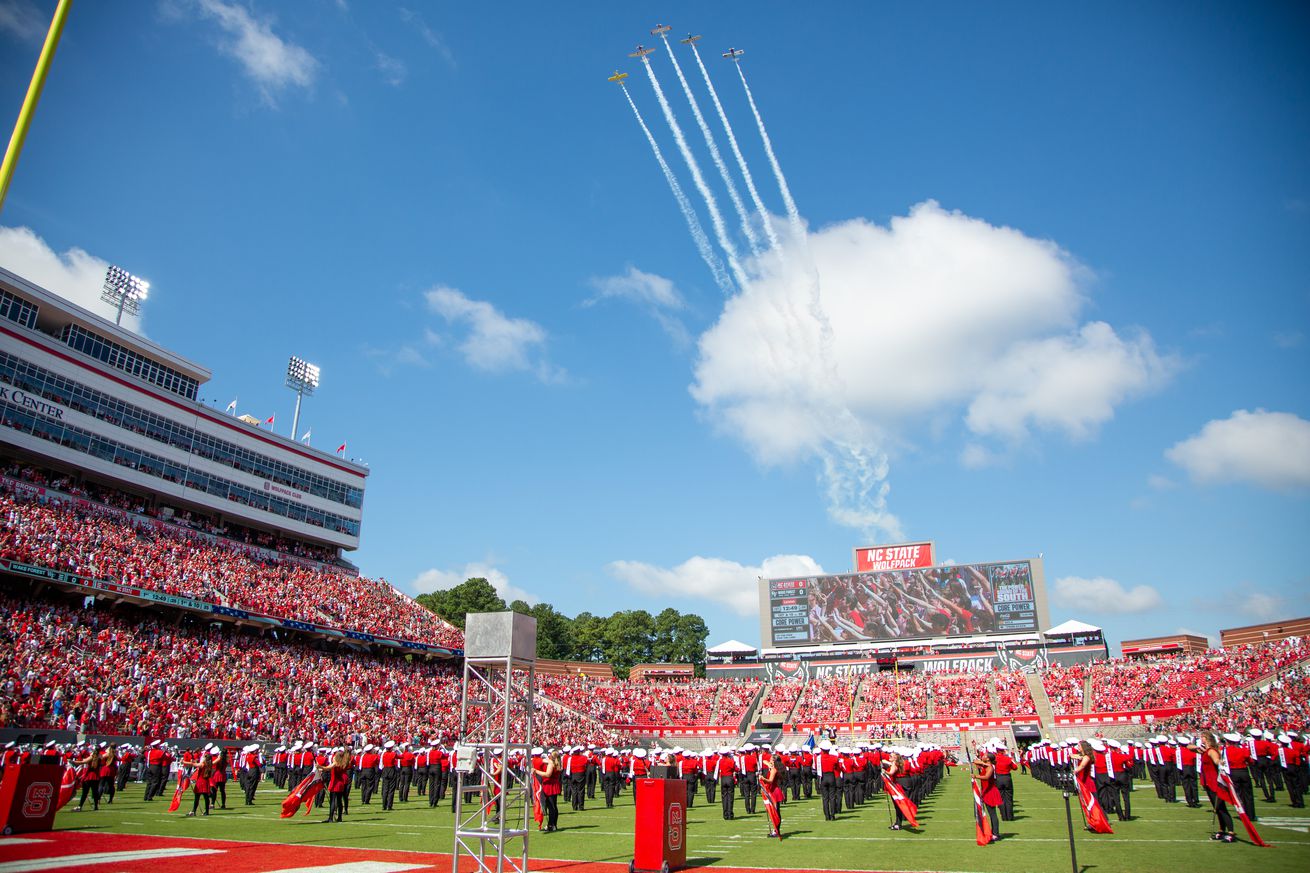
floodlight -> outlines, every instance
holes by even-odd
[[[139,314],[141,301],[147,298],[150,286],[148,282],[116,265],[112,265],[108,267],[102,289],[101,300],[116,306],[116,324],[120,325],[124,312],[133,315]]]
[[[286,371],[286,386],[295,391],[297,395],[296,405],[292,425],[291,436],[294,441],[298,432],[298,427],[302,398],[307,395],[311,395],[318,386],[320,381],[320,368],[316,365],[308,362],[296,356],[291,356]]]
[[[320,368],[316,365],[308,362],[295,356],[291,356],[288,363],[286,379],[287,387],[300,391],[306,394],[312,394],[314,389],[318,386],[320,379]]]

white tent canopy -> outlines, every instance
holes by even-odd
[[[1044,632],[1047,636],[1052,636],[1100,632],[1101,628],[1076,620],[1069,620]]]
[[[724,655],[739,654],[752,654],[757,651],[756,647],[751,646],[736,640],[730,640],[707,649],[708,654]]]

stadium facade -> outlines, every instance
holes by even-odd
[[[4,426],[0,439],[8,453],[83,480],[140,495],[153,514],[168,520],[176,512],[197,511],[223,525],[232,524],[309,544],[338,554],[358,548],[367,468],[217,411],[199,400],[198,393],[211,376],[209,370],[60,297],[0,267],[0,412]]]

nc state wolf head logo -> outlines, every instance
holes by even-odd
[[[800,663],[796,661],[789,661],[785,662],[780,662],[777,666],[778,672],[786,676],[791,676],[797,673],[800,669]]]
[[[27,818],[42,819],[50,813],[55,795],[54,786],[48,782],[35,782],[29,785],[25,793],[22,808],[22,815]]]
[[[675,803],[669,805],[668,816],[668,845],[670,849],[677,850],[682,846],[684,829],[684,823],[683,808],[681,804]]]
[[[1021,661],[1029,661],[1036,657],[1036,651],[1032,649],[1019,649],[1021,650],[1016,650],[1011,653],[1014,658]]]

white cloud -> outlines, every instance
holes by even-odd
[[[1030,426],[1063,432],[1073,440],[1087,440],[1114,415],[1114,409],[1129,398],[1152,390],[1167,380],[1175,364],[1157,354],[1150,336],[1142,332],[1125,342],[1106,322],[1091,322],[1072,334],[1018,343],[989,364],[987,372],[981,375],[981,391],[970,404],[965,423],[979,435],[998,435],[1012,439],[1027,436]]]
[[[1286,608],[1282,597],[1261,592],[1251,592],[1244,590],[1237,593],[1239,611],[1259,620],[1272,620],[1286,615]]]
[[[0,266],[71,302],[112,320],[116,315],[114,308],[99,299],[109,263],[79,248],[73,247],[61,254],[54,252],[43,239],[27,227],[0,227]],[[124,328],[141,333],[142,317],[124,314],[122,324]]]
[[[1304,343],[1305,335],[1300,331],[1293,330],[1276,332],[1272,337],[1276,346],[1283,349],[1291,349],[1298,348]]]
[[[402,7],[399,11],[401,19],[408,25],[413,28],[426,43],[440,54],[447,64],[453,68],[457,66],[454,55],[442,36],[428,25],[420,14],[410,9]]]
[[[805,555],[777,555],[764,560],[760,566],[749,566],[719,558],[694,557],[673,568],[664,568],[636,561],[615,561],[606,566],[607,573],[638,591],[665,596],[671,595],[705,599],[725,605],[739,615],[747,616],[758,613],[758,578],[821,575],[825,572],[815,560]]]
[[[1195,435],[1176,444],[1165,452],[1166,458],[1183,468],[1194,482],[1202,484],[1229,483],[1247,483],[1275,490],[1310,489],[1310,422],[1293,414],[1257,409],[1253,411],[1237,410],[1227,419],[1210,421]]]
[[[196,0],[201,15],[214,21],[227,36],[219,45],[221,51],[238,61],[247,75],[258,85],[266,102],[271,104],[275,94],[289,87],[308,88],[314,83],[320,64],[308,50],[275,34],[272,19],[260,20],[244,6],[219,0]]]
[[[1161,607],[1165,603],[1158,592],[1150,586],[1138,585],[1127,591],[1118,581],[1103,577],[1086,578],[1072,576],[1059,578],[1054,583],[1055,598],[1067,608],[1103,614],[1119,614],[1143,612]]]
[[[498,595],[508,603],[517,600],[522,600],[533,606],[540,602],[540,598],[511,583],[506,573],[489,564],[481,562],[471,562],[460,568],[445,570],[431,568],[420,573],[410,584],[410,589],[415,595],[452,587],[461,584],[470,578],[486,578]]]
[[[582,304],[589,307],[604,300],[620,300],[632,303],[646,310],[679,346],[686,346],[690,340],[688,332],[681,320],[672,314],[686,309],[685,301],[670,279],[629,266],[626,272],[620,275],[591,278],[590,283],[597,293]]]
[[[426,292],[425,298],[431,311],[439,315],[452,327],[462,329],[464,333],[457,347],[467,363],[478,369],[491,372],[518,371],[531,371],[544,383],[562,382],[566,377],[565,371],[549,362],[544,354],[548,334],[541,325],[527,319],[507,317],[489,302],[471,299],[457,289],[441,286]]]
[[[1177,487],[1177,483],[1167,477],[1157,474],[1150,474],[1147,481],[1148,486],[1154,490],[1160,491],[1171,490]]]
[[[743,291],[728,301],[717,323],[701,337],[692,394],[718,429],[741,440],[761,464],[772,465],[818,458],[833,518],[873,533],[899,534],[899,524],[887,506],[889,454],[912,444],[915,429],[927,422],[960,420],[974,438],[961,454],[961,463],[975,468],[1002,458],[981,442],[989,439],[1010,446],[1036,432],[1053,432],[1078,441],[1091,438],[1125,400],[1163,386],[1177,365],[1159,354],[1146,332],[1122,336],[1104,322],[1079,323],[1086,270],[1055,244],[944,209],[929,200],[884,227],[858,218],[808,233],[807,247],[793,240],[751,265],[755,276]]]
[[[376,51],[376,65],[386,83],[394,87],[401,86],[407,77],[407,68],[404,62],[381,51]]]
[[[43,41],[49,26],[49,19],[44,18],[37,6],[29,0],[3,0],[0,4],[0,32],[6,32],[24,42],[39,43]]]
[[[960,464],[967,469],[981,469],[1001,463],[1004,458],[992,449],[977,443],[968,443],[961,451],[959,457]]]

